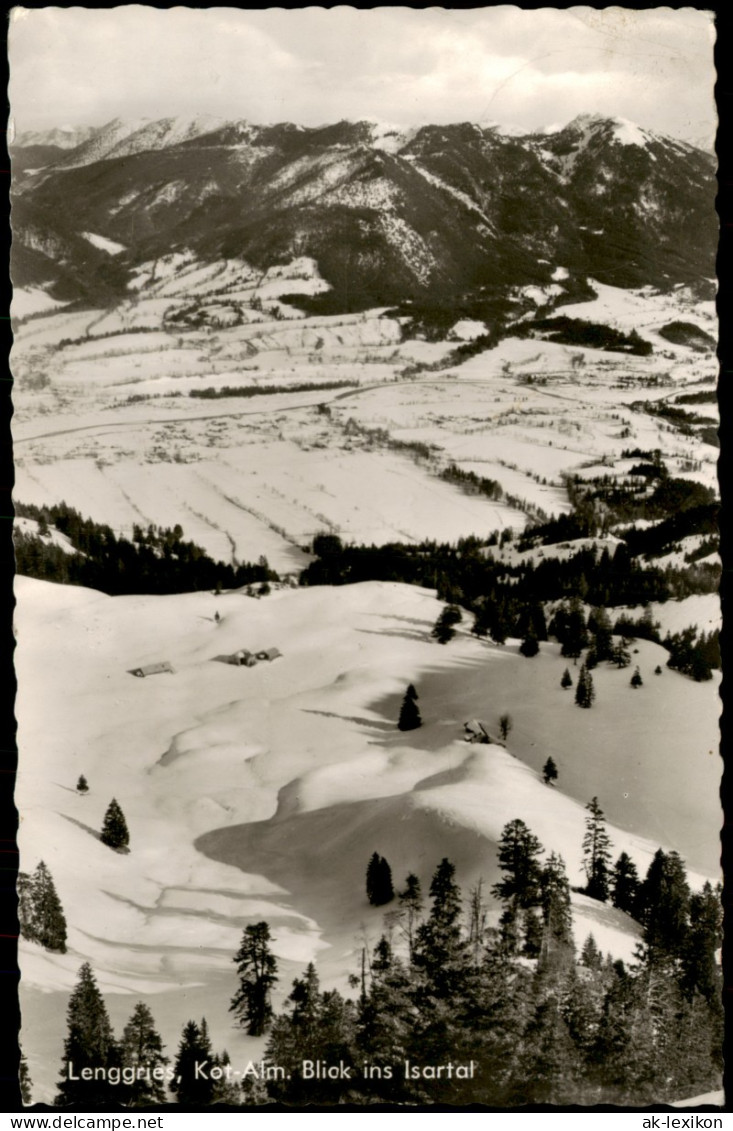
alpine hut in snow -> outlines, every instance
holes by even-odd
[[[236,666],[241,666],[252,667],[256,665],[257,660],[254,654],[247,649],[241,649],[235,652],[217,655],[214,660]]]
[[[484,723],[477,719],[473,719],[464,723],[464,735],[465,741],[472,743],[485,744],[491,743],[491,739]]]
[[[272,661],[281,656],[282,654],[278,648],[274,647],[257,652],[257,660]]]
[[[168,660],[159,662],[143,665],[130,670],[130,674],[140,678],[165,672],[172,673],[174,672],[172,665]]]

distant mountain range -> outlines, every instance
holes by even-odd
[[[56,299],[101,302],[123,294],[135,265],[179,249],[192,249],[203,260],[239,256],[262,268],[305,255],[314,257],[332,290],[324,301],[334,310],[357,309],[405,300],[448,303],[485,292],[506,292],[514,286],[550,283],[559,266],[572,278],[592,277],[619,286],[694,284],[714,278],[717,238],[715,158],[707,152],[620,120],[582,114],[561,130],[516,136],[491,126],[462,123],[405,130],[372,122],[346,122],[310,129],[288,123],[266,126],[203,117],[111,122],[98,129],[67,128],[19,135],[13,145],[13,281],[16,286],[43,285]]]

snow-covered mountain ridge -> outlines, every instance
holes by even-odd
[[[668,287],[713,276],[717,229],[713,156],[623,120],[581,115],[561,129],[522,135],[471,122],[406,129],[386,123],[342,121],[312,129],[288,123],[264,125],[202,117],[109,122],[71,148],[59,148],[52,135],[20,135],[14,145],[14,279],[20,285],[48,284],[52,298],[120,295],[137,262],[189,247],[210,258],[240,255],[261,269],[305,254],[315,259],[330,287],[333,310],[360,309],[412,297],[456,301],[461,294],[551,282],[544,262],[566,264],[573,275],[589,275],[611,285]],[[128,250],[113,264],[91,252],[81,233],[91,232]],[[45,238],[54,254],[39,251],[39,239]]]

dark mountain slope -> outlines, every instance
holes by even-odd
[[[717,232],[713,159],[698,150],[616,121],[583,117],[556,134],[511,138],[471,123],[425,127],[409,135],[391,137],[388,146],[374,124],[342,122],[311,130],[286,123],[267,127],[232,122],[204,133],[202,123],[145,123],[127,135],[116,121],[63,157],[63,162],[16,179],[14,279],[18,285],[38,276],[29,250],[41,251],[50,264],[47,279],[59,285],[78,279],[78,296],[124,288],[127,272],[137,263],[181,248],[192,248],[203,259],[238,255],[263,268],[299,255],[313,256],[333,290],[328,301],[332,309],[353,309],[410,298],[421,300],[549,280],[556,265],[621,286],[664,286],[713,276]],[[81,234],[88,231],[121,243],[127,250],[114,258],[91,247]],[[94,161],[96,152],[124,153]]]

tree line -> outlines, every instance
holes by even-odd
[[[503,601],[518,609],[530,603],[546,602],[578,595],[588,604],[605,606],[638,605],[681,598],[691,594],[717,591],[721,567],[706,562],[661,568],[636,559],[622,541],[612,550],[605,545],[600,554],[594,546],[583,547],[565,556],[527,557],[513,563],[493,554],[489,541],[470,536],[452,544],[429,541],[411,545],[392,542],[381,546],[343,545],[337,535],[321,535],[313,541],[314,560],[300,574],[301,585],[341,585],[370,580],[395,581],[436,589],[439,599],[460,604],[474,612],[478,601]]]
[[[562,859],[553,852],[540,864],[541,845],[520,820],[505,826],[499,847],[501,878],[491,891],[503,906],[499,927],[489,929],[481,881],[463,899],[451,861],[444,859],[433,874],[426,911],[416,876],[408,876],[397,911],[385,917],[385,932],[352,979],[356,999],[322,989],[312,963],[295,982],[282,1010],[272,1021],[265,1062],[285,1067],[285,1076],[267,1082],[266,1097],[288,1103],[475,1103],[510,1107],[527,1103],[638,1104],[668,1101],[718,1086],[722,1065],[721,973],[715,955],[720,944],[721,912],[719,895],[708,883],[700,894],[690,894],[680,857],[659,850],[635,893],[635,912],[642,926],[642,941],[631,964],[603,956],[591,934],[577,956],[573,939],[570,890]],[[601,811],[593,799],[584,844],[588,893],[602,899],[609,880],[616,907],[629,899],[634,867],[623,853],[611,879],[604,870],[607,857]],[[303,1062],[342,1066],[340,1073],[313,1080]],[[434,1065],[454,1065],[453,1074],[436,1075]]]
[[[184,538],[180,524],[171,528],[134,526],[132,540],[116,535],[108,525],[95,522],[63,503],[46,508],[15,502],[16,515],[35,519],[38,523],[38,534],[26,534],[17,529],[13,532],[17,573],[50,581],[86,586],[113,595],[145,593],[164,594],[219,588],[236,588],[252,583],[279,579],[263,558],[257,564],[247,563],[232,565],[211,559],[202,548]],[[75,552],[70,553],[47,538],[51,526],[67,536]]]
[[[707,882],[699,893],[691,892],[679,854],[657,850],[643,880],[624,851],[613,866],[603,813],[595,797],[589,802],[582,848],[586,895],[636,919],[642,938],[630,963],[604,956],[591,933],[577,953],[572,930],[571,891],[562,857],[545,849],[520,818],[505,825],[498,846],[499,878],[490,891],[502,908],[497,925],[491,927],[482,879],[463,897],[452,862],[445,857],[434,871],[426,900],[418,876],[409,873],[401,891],[395,895],[388,863],[375,851],[367,866],[367,897],[374,903],[397,902],[384,918],[384,931],[374,947],[363,946],[359,968],[349,978],[353,996],[322,988],[313,962],[294,981],[279,1013],[271,1005],[279,974],[267,922],[248,925],[235,957],[238,985],[229,1009],[249,1035],[268,1034],[264,1057],[232,1072],[227,1051],[213,1052],[205,1019],[185,1023],[173,1065],[165,1054],[150,1011],[140,1002],[117,1041],[90,965],[84,964],[70,999],[57,1105],[114,1101],[134,1107],[165,1102],[167,1085],[181,1105],[248,1106],[275,1101],[291,1104],[476,1103],[501,1107],[548,1103],[641,1105],[671,1101],[719,1087],[722,1066],[722,978],[718,959],[722,926],[720,891]],[[83,1068],[104,1069],[85,1081]]]

